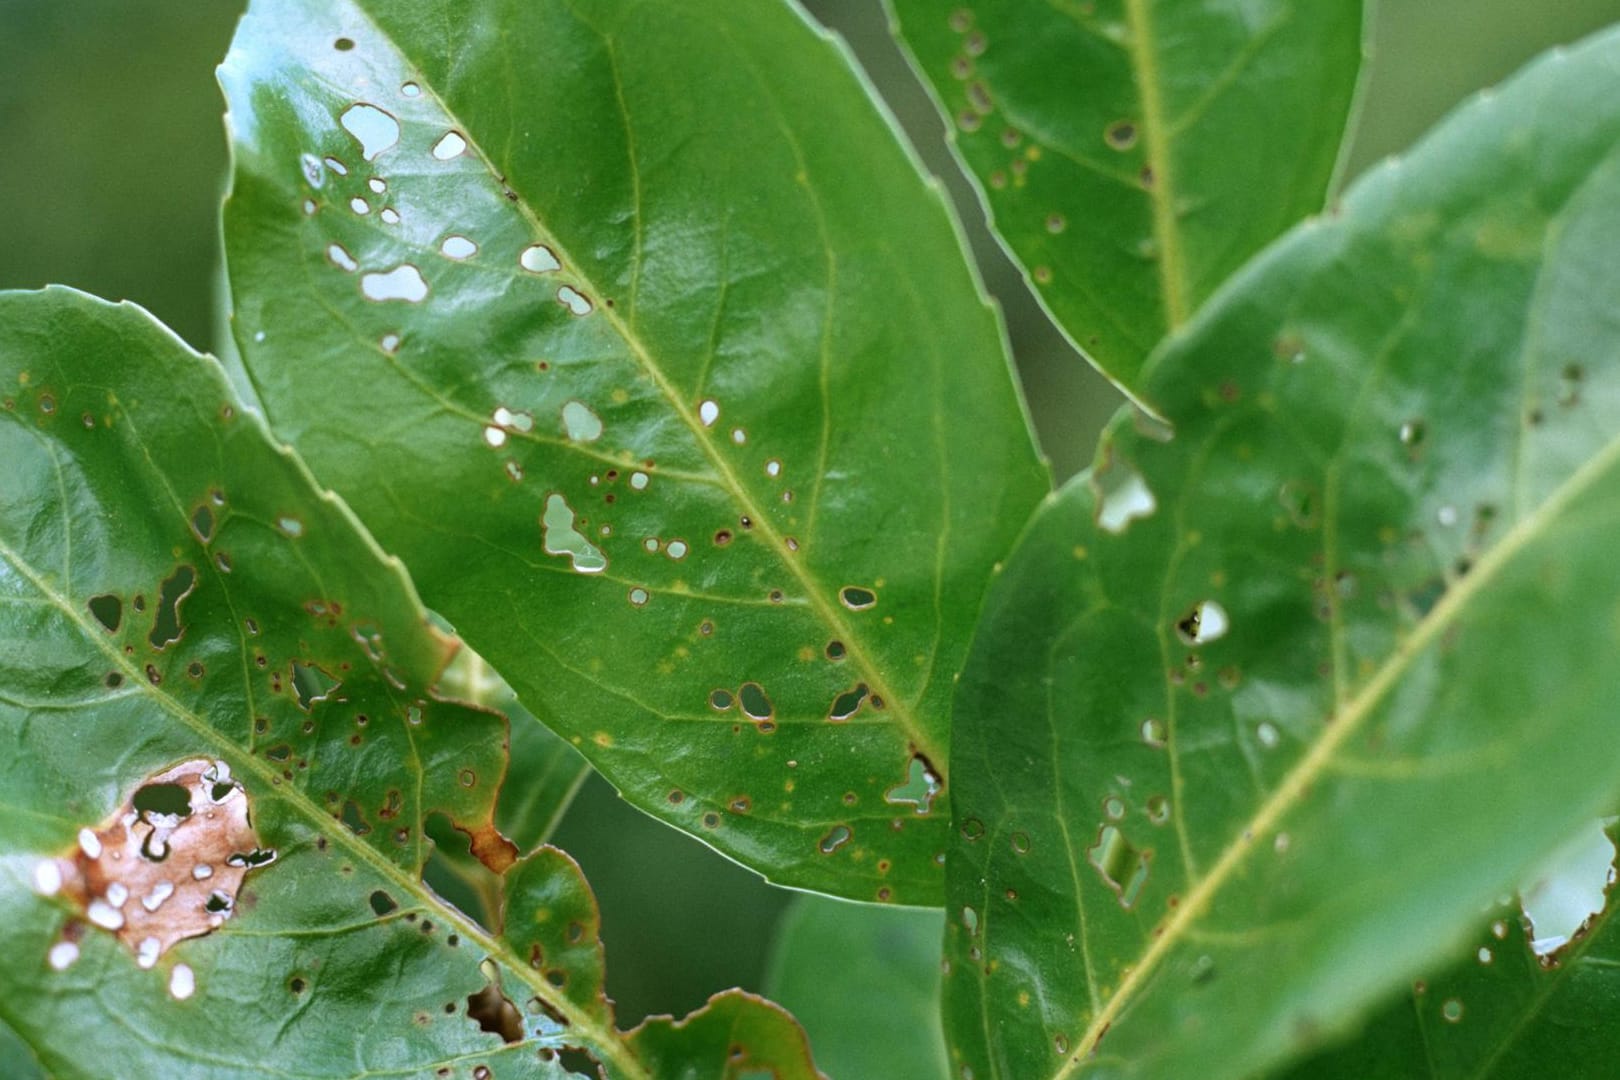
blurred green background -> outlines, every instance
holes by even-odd
[[[224,183],[225,147],[213,67],[224,55],[241,2],[237,0],[0,0],[0,289],[58,282],[145,305],[196,347],[213,348],[218,201]],[[598,778],[582,790],[556,840],[580,860],[600,897],[609,962],[608,985],[626,1025],[651,1012],[686,1013],[715,991],[735,984],[758,990],[775,921],[790,896],[628,807]],[[1536,52],[1620,19],[1620,0],[1383,0],[1376,20],[1370,79],[1349,162],[1349,175],[1406,146],[1462,97],[1503,77]],[[814,14],[844,34],[934,171],[947,180],[991,289],[1001,303],[1040,436],[1061,478],[1084,467],[1100,424],[1121,399],[1075,355],[1052,328],[984,228],[972,195],[942,143],[943,127],[890,40],[878,0],[808,0]]]

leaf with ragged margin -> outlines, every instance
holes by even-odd
[[[1377,996],[1440,960],[1547,848],[1612,807],[1620,771],[1609,703],[1620,693],[1620,671],[1592,659],[1616,648],[1620,605],[1610,546],[1620,519],[1620,331],[1613,317],[1620,213],[1620,33],[1550,57],[1449,120],[1409,157],[1362,180],[1332,217],[1303,225],[1238,276],[1159,356],[1145,385],[1174,429],[1125,415],[1106,434],[1095,470],[1045,506],[992,591],[957,703],[954,756],[960,836],[951,858],[946,1030],[975,1076],[1248,1076],[1349,1030]]]
[[[428,814],[445,813],[499,866],[517,855],[490,823],[504,768],[504,717],[442,696],[437,681],[455,643],[434,629],[397,563],[387,561],[347,511],[233,397],[217,364],[190,351],[140,310],[59,289],[0,297],[0,736],[12,750],[0,762],[0,951],[0,1024],[26,1042],[55,1076],[104,1076],[108,1061],[144,1076],[205,1071],[210,1077],[420,1075],[464,1067],[474,1075],[563,1076],[554,1048],[580,1045],[623,1080],[646,1080],[651,1068],[614,1028],[602,986],[594,900],[571,860],[544,847],[508,871],[505,913],[526,912],[529,922],[500,938],[439,899],[420,882]],[[190,797],[189,812],[140,801],[145,781],[199,758],[217,773],[216,800],[245,799],[256,843],[275,858],[254,855],[229,917],[151,954],[104,931],[174,906],[191,884],[228,875],[173,844],[141,844],[142,892],[118,896],[134,847],[102,847],[94,827],[129,805],[140,811],[106,826],[106,835],[138,835],[149,812],[205,824],[219,814]],[[489,963],[525,1019],[515,1042],[481,1030],[467,999],[487,985]],[[535,964],[533,926],[554,909],[568,947]],[[760,1044],[761,1059],[786,1071],[809,1068],[803,1054]],[[89,897],[67,876],[89,866],[111,882]],[[181,879],[169,895],[143,884],[166,867]],[[721,1068],[696,1044],[683,1065]],[[741,1020],[792,1025],[777,1009]],[[189,581],[183,596],[164,582]]]
[[[635,804],[778,881],[869,899],[939,901],[949,785],[944,763],[950,691],[989,571],[1048,482],[1030,443],[999,330],[944,206],[836,46],[788,4],[662,5],[484,0],[445,18],[435,4],[256,4],[222,69],[236,162],[225,226],[239,345],[270,418],[410,568],[425,597]],[[906,784],[917,760],[946,790],[910,802],[886,797]],[[400,128],[367,133],[357,103],[386,111]],[[386,283],[422,300],[369,300]]]
[[[1324,204],[1348,122],[1361,63],[1362,2],[1343,0],[889,0],[898,36],[940,106],[954,147],[978,187],[997,234],[1023,268],[1034,292],[1067,335],[1100,370],[1133,397],[1143,391],[1142,366],[1158,341],[1186,320],[1223,281],[1260,248]]]

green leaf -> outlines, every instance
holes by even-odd
[[[1362,0],[1051,0],[1045,4],[1018,0],[889,0],[899,35],[944,114],[951,140],[978,186],[997,233],[1027,274],[1033,291],[1072,341],[1100,370],[1134,398],[1142,393],[1142,365],[1159,339],[1186,320],[1223,281],[1262,246],[1323,205],[1347,125],[1361,62]]]
[[[1612,808],[1620,776],[1612,713],[1620,671],[1603,662],[1620,637],[1620,584],[1612,570],[1612,539],[1620,522],[1620,333],[1612,303],[1620,284],[1620,33],[1550,58],[1453,117],[1410,157],[1360,182],[1332,218],[1302,226],[1241,274],[1158,358],[1144,387],[1175,428],[1124,415],[1107,432],[1095,469],[1045,506],[992,591],[955,708],[956,843],[949,876],[947,1031],[975,1076],[1247,1076],[1349,1029],[1377,995],[1430,969],[1547,848]]]
[[[386,561],[351,516],[231,395],[219,366],[191,352],[142,312],[59,290],[0,294],[0,619],[0,927],[0,1026],[26,1041],[53,1075],[103,1075],[110,1061],[133,1076],[205,1071],[210,1076],[429,1074],[443,1066],[515,1076],[561,1076],[554,1047],[588,1047],[617,1077],[646,1078],[650,1069],[614,1030],[601,987],[594,900],[567,856],[543,848],[508,873],[510,935],[495,937],[421,884],[428,814],[447,814],[498,865],[517,854],[490,822],[504,767],[504,718],[445,697],[436,682],[455,645],[432,626],[397,564]],[[483,1029],[469,1001],[496,979],[524,1011],[511,1043]],[[569,947],[535,954],[553,933]]]
[[[1517,904],[1494,913],[1461,958],[1436,977],[1422,979],[1369,1023],[1356,1040],[1305,1062],[1288,1075],[1302,1080],[1376,1080],[1412,1077],[1427,1080],[1508,1080],[1529,1076],[1600,1076],[1611,1067],[1614,1045],[1614,1002],[1620,991],[1620,941],[1611,904],[1591,918],[1566,946],[1533,949],[1527,922]],[[1605,857],[1612,859],[1615,849],[1608,845]]]
[[[430,3],[364,3],[255,5],[221,71],[237,162],[225,229],[241,348],[272,421],[408,565],[425,597],[634,803],[777,881],[869,899],[938,903],[947,830],[946,792],[903,803],[885,798],[919,767],[944,785],[949,697],[989,572],[1046,486],[1009,373],[1003,340],[937,190],[928,184],[838,47],[787,4],[755,3],[667,11],[617,0],[582,10],[558,0],[487,0],[445,22]]]
[[[509,718],[508,777],[497,795],[494,818],[497,829],[521,852],[530,852],[549,840],[591,768],[567,742],[540,723],[522,706],[509,686],[479,656],[463,646],[439,680],[439,691],[458,700],[495,710]],[[442,817],[430,818],[427,829],[436,846],[424,877],[436,891],[466,911],[477,913],[484,926],[499,925],[503,889],[501,876],[483,863],[470,849],[467,836],[458,836],[452,823]]]
[[[781,919],[766,985],[767,994],[792,1012],[806,1031],[821,1067],[834,1077],[889,1077],[913,1080],[944,1080],[949,1074],[940,1017],[940,945],[943,928],[939,912],[856,905],[807,895],[799,897]]]
[[[734,989],[713,996],[703,1009],[678,1022],[666,1017],[650,1018],[627,1035],[630,1047],[659,1080],[825,1080],[810,1061],[810,1050],[803,1030],[780,1008],[752,994]]]

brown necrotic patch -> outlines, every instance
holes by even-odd
[[[102,825],[83,828],[69,853],[41,864],[35,880],[74,902],[89,922],[114,934],[131,949],[141,967],[150,967],[178,941],[208,934],[232,915],[246,874],[275,860],[275,853],[261,848],[251,823],[250,799],[224,762],[204,758],[185,761],[146,779]]]

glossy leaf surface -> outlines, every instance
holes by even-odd
[[[586,1046],[622,1078],[653,1075],[614,1031],[601,986],[593,899],[567,856],[544,848],[509,871],[511,934],[499,938],[435,896],[419,880],[428,814],[447,814],[493,865],[506,869],[518,853],[490,824],[505,765],[503,717],[444,697],[436,683],[454,643],[433,628],[398,565],[386,560],[350,515],[233,397],[217,364],[190,351],[138,309],[54,290],[0,296],[0,595],[0,811],[0,1019],[56,1076],[103,1076],[112,1061],[132,1075],[286,1076],[425,1075],[446,1067],[505,1076],[562,1076],[549,1050],[565,1043]],[[480,1029],[467,1004],[495,971],[526,1019],[512,1043]],[[559,935],[569,948],[536,955],[545,934]]]
[[[1055,0],[1043,4],[1020,0],[889,0],[902,42],[939,103],[962,161],[978,186],[997,232],[1058,324],[1102,371],[1130,394],[1140,397],[1142,365],[1162,336],[1180,324],[1245,260],[1300,219],[1323,206],[1348,120],[1361,61],[1362,0]]]
[[[1553,56],[1449,120],[1409,158],[1359,183],[1332,219],[1302,226],[1239,276],[1157,360],[1146,386],[1175,429],[1123,415],[1106,434],[1095,470],[1045,506],[992,591],[956,709],[957,841],[949,881],[947,1031],[975,1076],[1248,1076],[1350,1028],[1377,997],[1442,960],[1546,849],[1612,808],[1620,776],[1612,713],[1620,672],[1605,662],[1620,637],[1620,581],[1612,571],[1612,539],[1620,527],[1620,333],[1612,300],[1620,286],[1620,34]]]
[[[1611,902],[1562,948],[1534,950],[1524,914],[1516,903],[1491,915],[1458,961],[1436,975],[1425,977],[1369,1022],[1352,1042],[1303,1063],[1288,1076],[1298,1080],[1499,1080],[1535,1076],[1598,1078],[1612,1071],[1615,1003],[1620,993],[1620,943]]]
[[[949,1073],[940,1018],[940,946],[943,930],[941,913],[935,910],[890,909],[872,905],[857,905],[807,895],[799,897],[781,919],[766,985],[768,995],[793,1013],[808,1035],[819,1065],[832,1077],[903,1077],[909,1080],[945,1080]]]
[[[944,207],[836,47],[783,3],[683,7],[486,0],[449,19],[424,2],[255,5],[222,71],[237,165],[225,222],[239,345],[270,418],[408,566],[424,597],[505,675],[539,717],[565,735],[634,803],[781,882],[869,899],[938,902],[947,827],[945,760],[950,692],[988,574],[1045,488],[1008,370],[1003,342]]]

